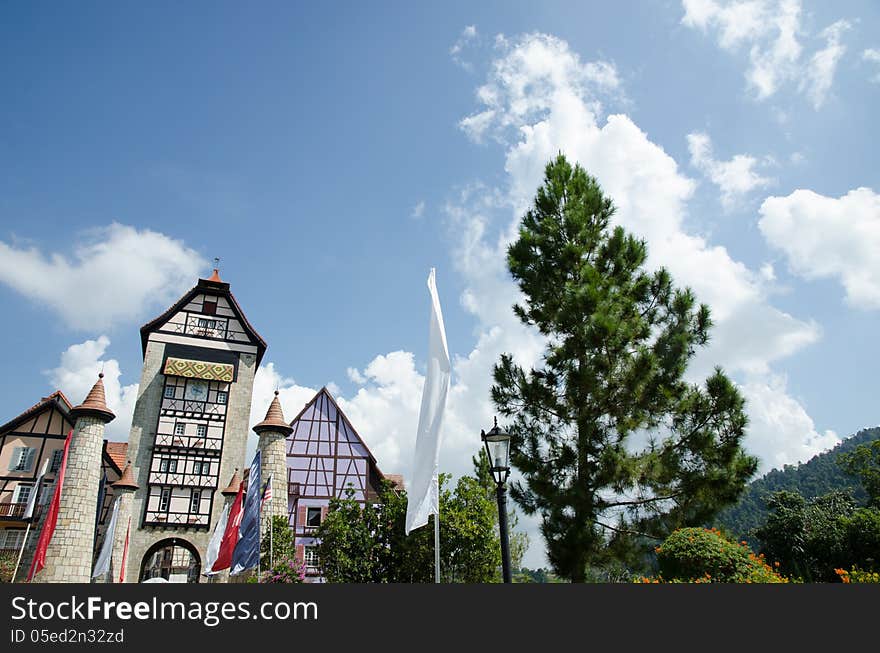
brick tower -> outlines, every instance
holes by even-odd
[[[263,421],[253,427],[259,438],[259,446],[261,453],[262,476],[267,479],[271,474],[272,482],[272,497],[269,505],[265,506],[264,514],[267,522],[271,523],[271,517],[278,516],[288,518],[287,475],[287,462],[286,439],[294,429],[285,421],[276,389],[274,397]]]
[[[46,565],[34,580],[49,583],[86,583],[90,581],[94,549],[94,517],[96,513],[102,466],[103,434],[105,425],[114,419],[115,415],[106,406],[102,372],[83,403],[71,410],[70,415],[75,424],[69,448],[55,531],[45,553]]]
[[[144,363],[129,439],[136,486],[132,502],[132,532],[126,571],[126,582],[135,582],[158,576],[174,581],[200,582],[207,542],[225,504],[220,479],[229,479],[237,468],[243,468],[249,428],[249,417],[254,377],[267,345],[251,325],[216,268],[212,276],[199,282],[164,313],[141,328]]]

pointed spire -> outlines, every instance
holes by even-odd
[[[276,390],[275,395],[269,407],[264,420],[252,428],[258,434],[268,431],[280,432],[286,436],[293,432],[293,428],[285,421],[278,396],[280,391]]]
[[[126,465],[119,480],[112,484],[112,487],[116,490],[136,490],[140,488],[135,481],[131,468],[131,461],[129,460]]]
[[[115,415],[106,405],[105,391],[103,381],[104,374],[101,372],[97,381],[91,389],[83,403],[73,408],[70,414],[74,420],[81,416],[94,416],[99,418],[106,423],[115,419]]]
[[[220,492],[225,496],[233,496],[237,494],[241,481],[238,472],[238,468],[236,467],[233,475],[229,482],[228,486]]]
[[[214,266],[212,276],[207,280],[212,282],[223,283],[219,275],[219,261],[220,261],[219,257],[214,257]]]

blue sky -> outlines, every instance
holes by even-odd
[[[139,328],[210,271],[211,258],[221,256],[221,273],[269,346],[254,397],[258,413],[277,384],[290,417],[319,386],[329,383],[386,471],[408,473],[427,347],[427,270],[435,265],[454,369],[442,465],[455,473],[466,472],[481,429],[492,423],[488,373],[501,351],[513,351],[524,365],[538,362],[541,340],[515,323],[508,308],[518,297],[503,267],[503,251],[549,157],[561,149],[595,175],[619,205],[618,221],[647,239],[655,265],[666,265],[716,311],[717,336],[695,364],[694,379],[717,362],[731,372],[748,398],[752,425],[747,443],[768,468],[805,459],[860,428],[878,424],[875,372],[880,362],[876,328],[880,297],[880,211],[876,119],[880,96],[880,6],[871,2],[669,0],[649,3],[524,2],[335,4],[295,3],[6,3],[0,11],[0,302],[0,335],[7,344],[0,412],[10,418],[58,386],[79,402],[102,363],[118,414],[110,436],[125,440],[140,370]],[[534,533],[527,563],[541,565],[539,537]]]

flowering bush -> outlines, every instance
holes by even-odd
[[[640,578],[639,582],[682,583],[784,583],[790,582],[766,562],[763,555],[756,555],[745,542],[736,543],[728,539],[717,529],[683,528],[675,531],[655,550],[661,574],[656,578]]]
[[[846,570],[841,568],[835,569],[835,572],[843,583],[880,583],[880,572],[862,570],[855,566],[851,570]]]
[[[284,558],[276,561],[275,566],[263,572],[260,578],[260,583],[303,583],[305,578],[305,565],[297,560],[289,558]]]

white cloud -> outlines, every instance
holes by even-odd
[[[478,320],[479,344],[466,359],[456,361],[456,386],[465,389],[455,412],[471,424],[487,422],[493,410],[488,394],[492,366],[502,351],[515,352],[520,363],[526,366],[538,363],[544,342],[517,322],[509,308],[520,296],[504,265],[506,247],[515,236],[517,223],[542,180],[545,164],[561,151],[596,177],[619,208],[614,220],[649,241],[649,267],[667,266],[678,284],[690,285],[701,300],[711,305],[716,326],[710,347],[699,355],[691,369],[692,381],[706,376],[716,363],[756,384],[765,383],[760,411],[775,400],[789,407],[791,433],[785,446],[775,451],[776,426],[787,418],[753,419],[747,442],[759,452],[772,452],[773,461],[795,462],[821,450],[826,441],[803,432],[803,444],[798,446],[796,432],[803,424],[800,404],[788,395],[784,383],[773,383],[772,363],[818,340],[821,331],[815,322],[799,320],[769,304],[769,269],[754,271],[732,258],[726,249],[686,230],[685,219],[695,183],[680,172],[677,164],[626,115],[610,115],[602,122],[597,98],[610,87],[595,75],[596,65],[581,62],[564,41],[546,35],[535,34],[499,41],[499,59],[494,62],[488,80],[477,92],[480,109],[460,123],[462,130],[476,142],[491,133],[506,149],[507,188],[501,190],[472,185],[448,209],[455,235],[454,262],[467,284],[461,302]],[[535,519],[525,520],[534,544],[526,560],[539,565],[541,540]],[[740,38],[732,31],[729,39]]]
[[[806,34],[801,22],[801,0],[681,0],[685,12],[681,24],[706,32],[715,30],[720,48],[730,52],[748,51],[749,66],[745,74],[748,86],[755,94],[756,99],[763,100],[773,95],[784,85],[797,83],[799,91],[805,94],[816,109],[821,107],[831,87],[838,62],[845,51],[840,39],[841,35],[849,26],[848,21],[838,21],[823,30],[819,35],[826,40],[825,47],[815,52],[807,62],[802,59],[803,48],[801,41]]]
[[[0,241],[0,280],[24,296],[55,311],[71,328],[98,331],[140,318],[152,307],[167,304],[176,299],[206,265],[206,261],[195,251],[161,233],[113,223],[107,227],[91,230],[82,243],[73,247],[71,256],[59,253],[45,254],[34,247],[26,249]]]
[[[475,25],[469,25],[464,28],[453,46],[451,47],[449,52],[453,61],[464,69],[470,72],[473,70],[473,64],[462,59],[461,55],[464,49],[478,39],[478,33]]]
[[[791,270],[805,279],[837,278],[844,287],[847,302],[854,307],[872,309],[880,308],[880,258],[876,255],[880,248],[880,196],[868,188],[857,188],[838,198],[825,197],[810,190],[799,189],[785,197],[768,197],[760,207],[759,229],[769,244],[785,253]]]
[[[839,443],[840,439],[834,431],[828,430],[821,433],[816,430],[814,423],[802,405],[788,394],[784,375],[770,375],[764,378],[751,380],[740,387],[749,406],[750,428],[745,444],[748,450],[760,458],[759,475],[773,468],[780,468],[795,461],[806,461],[816,454],[829,449]],[[773,433],[772,439],[755,435]]]
[[[876,64],[880,64],[880,49],[870,48],[864,50],[862,54],[863,60]],[[880,71],[870,79],[874,82],[880,83]]]
[[[721,161],[714,158],[710,137],[704,133],[692,133],[687,136],[692,165],[708,177],[721,191],[721,200],[725,209],[730,209],[736,204],[737,200],[754,189],[764,187],[774,183],[772,179],[759,175],[754,169],[760,162],[752,156],[739,154],[727,161]]]
[[[121,372],[118,360],[104,357],[111,342],[107,336],[102,335],[94,340],[89,340],[69,346],[61,355],[58,367],[45,372],[54,389],[60,389],[75,406],[81,403],[98,379],[97,374],[103,370],[104,376],[103,380],[107,405],[117,416],[105,427],[105,438],[114,441],[127,441],[130,429],[134,407],[137,397],[138,383],[124,386],[120,383]]]
[[[420,219],[424,214],[425,206],[425,202],[422,200],[417,203],[413,208],[411,213],[411,217],[416,219]]]
[[[823,30],[822,35],[826,40],[826,46],[813,55],[802,79],[799,87],[801,91],[805,92],[812,103],[814,108],[818,110],[823,105],[832,85],[837,66],[846,49],[841,42],[841,34],[850,28],[848,21],[840,20]]]

